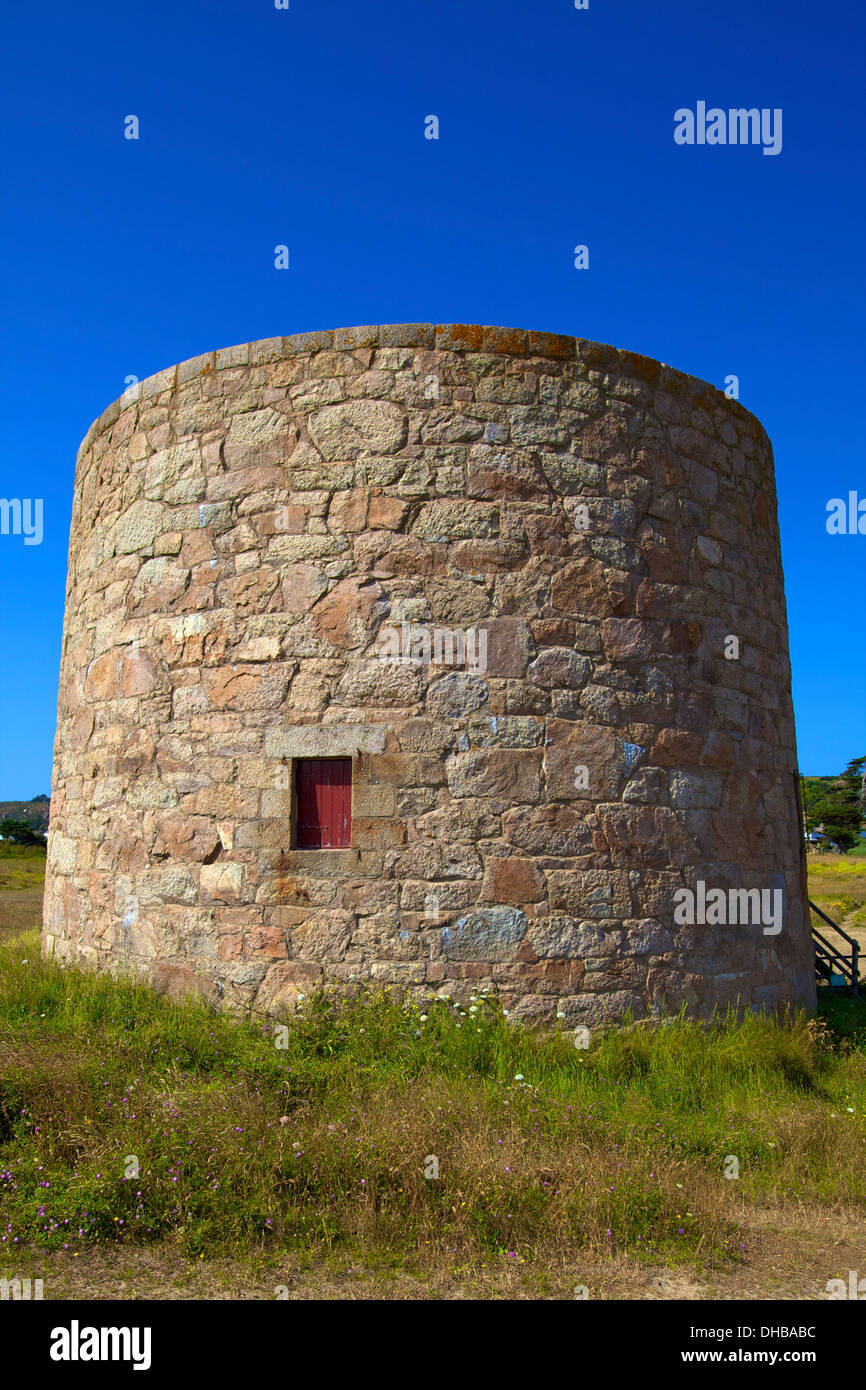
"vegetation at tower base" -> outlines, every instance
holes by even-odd
[[[30,881],[44,869],[45,851],[5,844],[0,847],[0,1236],[0,1276],[44,1275],[49,1296],[117,1297],[120,1277],[124,1296],[221,1296],[273,1298],[276,1283],[290,1282],[293,1296],[331,1296],[349,1279],[352,1296],[447,1296],[454,1283],[483,1295],[573,1297],[575,1282],[591,1285],[590,1297],[649,1297],[661,1268],[677,1272],[672,1297],[683,1297],[682,1281],[709,1280],[703,1296],[822,1297],[827,1277],[861,1237],[866,1217],[862,1165],[866,1103],[866,1002],[822,997],[820,1021],[727,1020],[710,1027],[676,1020],[593,1034],[582,1049],[560,1019],[546,1036],[508,1025],[495,998],[478,993],[461,1007],[432,997],[416,1007],[382,990],[349,998],[309,995],[286,1026],[237,1021],[195,1000],[176,1005],[144,986],[39,960],[37,931],[16,935],[19,871]],[[797,1272],[792,1289],[779,1284],[780,1248]],[[849,857],[825,856],[857,871],[862,885],[866,868]],[[725,1176],[730,1154],[741,1156],[737,1181]],[[136,1182],[127,1177],[131,1155],[140,1163]]]
[[[321,984],[394,986],[420,998],[489,988],[516,1020],[592,1026],[679,1011],[707,1018],[733,1004],[764,1011],[815,1005],[772,453],[758,421],[714,388],[640,356],[574,338],[464,325],[396,325],[279,338],[206,355],[142,382],[95,421],[79,452],[74,494],[42,950],[61,963],[139,976],[176,999],[191,991],[234,1011],[284,1016]],[[702,890],[780,899],[781,931],[756,922],[676,924],[677,893]],[[350,762],[335,826],[315,821],[327,761]],[[298,786],[312,799],[298,840]]]
[[[614,1029],[577,1050],[572,1033],[544,1034],[510,1026],[496,1001],[479,993],[463,1009],[441,998],[420,1006],[378,990],[305,998],[277,1048],[273,1026],[240,1022],[195,1000],[175,1004],[142,985],[39,961],[33,934],[0,947],[0,1221],[10,1243],[82,1256],[95,1246],[158,1246],[167,1242],[197,1258],[231,1255],[274,1265],[289,1254],[407,1270],[422,1278],[458,1266],[478,1273],[517,1261],[538,1292],[553,1291],[585,1255],[720,1272],[754,1256],[756,1217],[810,1209],[839,1229],[845,1212],[861,1222],[866,1200],[862,1155],[866,1129],[866,1012],[849,1000],[836,1028],[800,1017],[778,1022],[749,1016]]]

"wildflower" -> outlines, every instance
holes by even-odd
[[[525,1080],[523,1074],[517,1073],[513,1079],[518,1082]]]

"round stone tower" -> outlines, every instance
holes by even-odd
[[[457,996],[490,986],[517,1019],[590,1025],[686,1008],[699,1017],[730,1004],[756,1009],[815,1004],[772,451],[759,422],[713,387],[640,356],[583,340],[495,327],[402,325],[305,334],[226,349],[165,370],[133,387],[92,425],[78,453],[71,534],[44,920],[43,952],[70,964],[139,972],[173,995],[195,989],[236,1009],[278,1014],[322,982],[370,981]]]

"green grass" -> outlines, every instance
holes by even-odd
[[[835,1047],[844,1053],[855,1051],[866,1053],[866,978],[861,983],[862,998],[855,999],[847,992],[837,992],[823,989],[818,992],[818,1016],[823,1022]]]
[[[855,854],[845,855],[808,855],[809,896],[824,912],[840,925],[844,921],[848,932],[866,930],[866,859]]]
[[[382,992],[348,999],[313,996],[288,1026],[287,1047],[277,1048],[275,1026],[238,1022],[196,1003],[172,1004],[143,986],[42,963],[33,933],[0,950],[0,1251],[28,1242],[78,1252],[95,1243],[175,1241],[187,1254],[270,1256],[362,1251],[368,1263],[422,1267],[431,1260],[520,1261],[539,1267],[576,1250],[625,1252],[640,1259],[698,1263],[734,1260],[747,1245],[743,1212],[753,1203],[866,1204],[863,1152],[866,1135],[866,1030],[862,1016],[833,1000],[825,1023],[722,1019],[712,1028],[685,1022],[608,1034],[579,1051],[570,1036],[543,1036],[512,1028],[494,1003],[479,999],[472,1014],[436,1000],[420,1010]],[[723,1176],[728,1155],[739,1160],[739,1181]]]
[[[46,858],[46,849],[40,846],[24,846],[0,841],[0,891],[41,888],[44,882]]]

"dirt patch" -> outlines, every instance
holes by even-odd
[[[73,1257],[66,1252],[24,1251],[14,1270],[2,1259],[0,1274],[43,1279],[45,1300],[271,1300],[281,1297],[293,1301],[318,1300],[519,1300],[700,1301],[821,1301],[827,1299],[826,1283],[833,1278],[847,1279],[852,1268],[866,1275],[866,1218],[861,1214],[804,1209],[793,1212],[748,1209],[742,1214],[751,1231],[740,1263],[711,1273],[684,1266],[674,1269],[640,1264],[626,1256],[571,1258],[554,1267],[533,1265],[471,1269],[456,1266],[413,1271],[369,1269],[347,1257],[308,1261],[289,1256],[279,1263],[191,1259],[169,1246],[97,1248]]]

